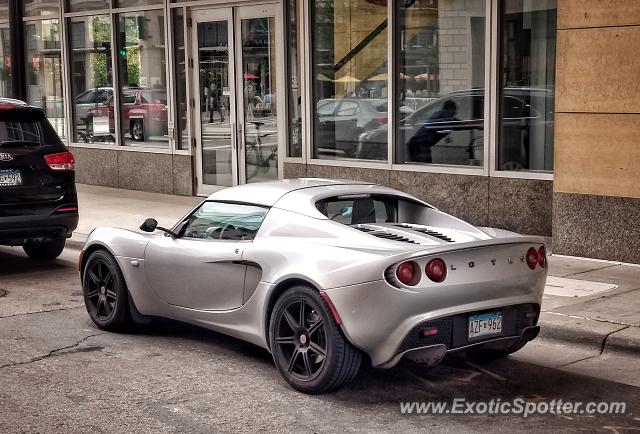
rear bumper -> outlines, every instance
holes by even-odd
[[[0,244],[9,245],[22,245],[27,240],[42,238],[67,238],[71,237],[73,231],[77,228],[79,217],[77,212],[64,213],[49,215],[29,215],[4,217],[0,217]]]
[[[506,277],[502,279],[462,285],[447,285],[416,291],[409,291],[395,287],[383,280],[326,290],[341,319],[343,331],[352,344],[369,355],[374,367],[391,367],[399,361],[403,353],[430,345],[443,345],[448,351],[505,338],[520,338],[525,328],[536,325],[547,273],[539,271],[524,279],[520,276]],[[474,341],[467,339],[467,322],[469,313],[479,313],[493,310],[502,310],[504,326],[502,333],[486,339]],[[448,337],[442,332],[438,338],[442,341],[416,340],[421,328],[431,323],[438,323],[437,328],[450,331]],[[528,323],[521,319],[518,309],[523,309],[522,305],[536,311],[536,316]]]

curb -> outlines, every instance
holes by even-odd
[[[72,237],[67,239],[64,247],[73,250],[82,250],[87,239],[89,235],[77,233],[73,233]]]
[[[539,339],[553,341],[560,344],[580,345],[597,351],[601,354],[610,353],[616,353],[629,356],[640,357],[640,327],[626,324],[619,324],[603,321],[584,318],[569,315],[543,311],[538,325],[541,329]]]

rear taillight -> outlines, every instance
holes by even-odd
[[[374,116],[373,119],[374,120],[381,124],[385,124],[388,123],[388,116],[384,115],[379,115],[381,116]]]
[[[446,265],[442,259],[437,258],[429,261],[426,266],[425,271],[428,278],[434,282],[439,283],[445,280],[447,274]]]
[[[546,250],[544,246],[541,246],[538,251],[538,263],[543,269],[546,265]]]
[[[402,284],[410,286],[417,284],[420,279],[420,268],[416,263],[412,261],[408,261],[400,264],[396,270],[396,277]]]
[[[45,161],[48,166],[51,170],[58,171],[71,171],[75,170],[75,158],[71,152],[61,152],[63,153],[49,154],[44,156]]]
[[[526,254],[526,260],[527,264],[531,270],[535,269],[537,265],[539,260],[538,256],[538,252],[534,247],[530,247],[532,248],[529,248]]]

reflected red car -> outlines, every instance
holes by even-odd
[[[123,90],[120,97],[121,101],[122,122],[124,131],[130,135],[131,139],[143,142],[147,140],[152,136],[166,136],[168,132],[168,118],[167,93],[165,89],[134,88],[128,88]],[[94,107],[89,110],[90,118],[88,129],[88,135],[94,136],[111,135],[115,133],[115,122],[113,98],[110,98],[106,104]]]

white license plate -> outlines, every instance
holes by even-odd
[[[21,174],[19,170],[9,169],[2,169],[0,172],[0,186],[17,186],[22,185],[22,179]]]
[[[470,315],[468,321],[468,338],[473,339],[486,336],[500,334],[502,331],[502,312],[496,311],[497,312],[492,312],[475,315]]]

